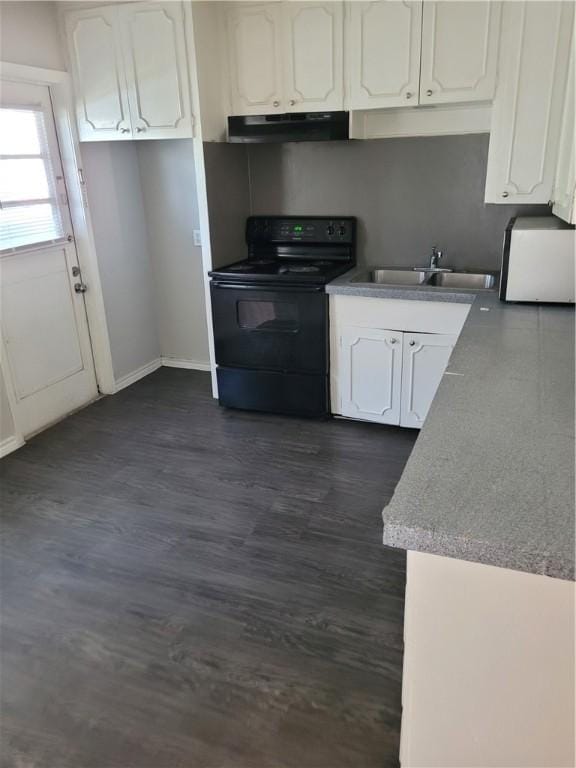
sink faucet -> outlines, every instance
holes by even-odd
[[[444,268],[439,266],[439,263],[443,256],[443,252],[434,245],[432,248],[432,252],[430,256],[430,262],[428,267],[413,267],[413,270],[428,273],[430,273],[430,279],[432,278],[434,273],[445,272],[453,272],[452,268]]]
[[[432,271],[439,268],[439,260],[443,257],[443,252],[438,250],[435,244],[432,249],[432,253],[430,256],[430,263],[429,267]]]

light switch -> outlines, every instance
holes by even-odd
[[[194,246],[198,246],[199,248],[202,244],[201,239],[201,234],[199,229],[195,229],[194,231],[193,229],[193,240]]]

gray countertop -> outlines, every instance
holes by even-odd
[[[390,504],[383,511],[384,530],[383,541],[387,545],[566,579],[574,579],[574,311],[572,307],[502,304],[494,292],[477,294],[426,420]]]

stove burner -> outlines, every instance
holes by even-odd
[[[307,265],[294,265],[292,266],[283,266],[278,269],[279,273],[315,273],[321,271],[317,266]]]

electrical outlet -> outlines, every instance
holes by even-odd
[[[196,229],[194,230],[193,231],[193,240],[194,246],[196,246],[200,247],[202,244],[201,239],[201,235],[200,230]]]

